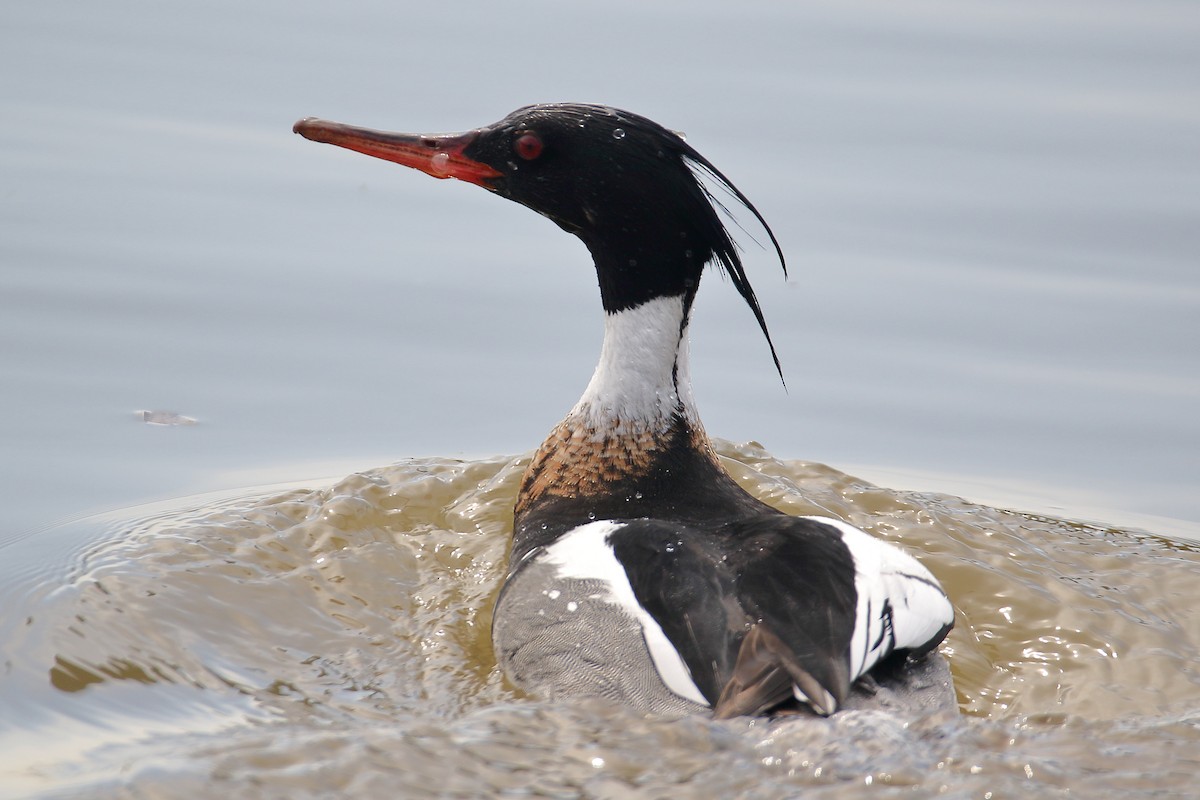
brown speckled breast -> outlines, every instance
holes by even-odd
[[[517,495],[516,516],[519,520],[542,500],[573,499],[586,503],[608,494],[630,492],[653,495],[673,469],[679,480],[698,468],[709,477],[715,473],[729,480],[703,428],[678,416],[670,425],[654,429],[647,426],[615,426],[602,432],[571,417],[559,423],[534,454]]]

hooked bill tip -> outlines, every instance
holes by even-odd
[[[310,131],[314,123],[318,122],[318,119],[314,117],[306,117],[297,121],[293,126],[293,132],[306,137],[307,139],[306,131]]]

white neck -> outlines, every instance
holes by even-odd
[[[590,429],[617,433],[650,430],[664,431],[676,413],[698,423],[691,390],[683,296],[653,298],[634,308],[606,315],[604,340],[598,365],[588,386],[568,418],[580,418]]]

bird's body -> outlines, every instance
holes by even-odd
[[[934,577],[911,556],[836,519],[788,516],[742,490],[720,464],[695,410],[688,371],[687,325],[702,268],[714,261],[728,273],[766,334],[765,323],[736,251],[698,174],[714,179],[763,221],[747,199],[681,137],[642,117],[599,106],[555,104],[523,108],[496,124],[463,135],[432,137],[386,134],[312,120],[296,123],[304,136],[393,160],[434,175],[470,181],[536,210],[585,241],[595,261],[606,317],[601,360],[581,399],[538,449],[525,474],[516,503],[509,571],[494,611],[493,640],[499,664],[516,685],[544,697],[602,696],[652,712],[683,713],[709,708],[719,717],[762,714],[799,703],[827,715],[846,704],[854,684],[881,664],[934,650],[953,625],[953,609]]]

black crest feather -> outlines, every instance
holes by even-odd
[[[722,246],[714,249],[713,258],[725,274],[729,276],[736,289],[751,309],[768,343],[774,363],[782,381],[782,368],[759,303],[743,267],[738,247],[729,234],[728,229],[722,226],[724,234]],[[727,177],[704,157],[689,146],[690,153],[686,154],[686,161],[693,167],[717,182],[720,186],[752,213],[765,230],[778,257],[785,276],[787,272],[786,260],[781,247],[771,228],[756,207]],[[704,181],[698,181],[710,202],[732,219],[733,215],[708,188]]]

